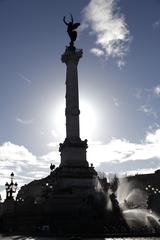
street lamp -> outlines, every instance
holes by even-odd
[[[14,173],[12,172],[10,176],[11,178],[11,182],[10,183],[6,182],[5,186],[6,192],[6,199],[13,199],[13,193],[15,193],[17,189],[18,185],[16,181],[14,184],[13,180],[14,178]]]

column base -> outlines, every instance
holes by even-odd
[[[88,167],[88,163],[86,159],[86,150],[88,146],[87,144],[87,140],[82,141],[79,137],[71,137],[65,139],[64,143],[60,143],[59,152],[60,150],[61,156],[61,162],[60,166],[65,166],[70,167],[74,166],[79,167]]]

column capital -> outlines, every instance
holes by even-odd
[[[77,65],[79,61],[79,60],[82,56],[83,54],[83,50],[81,49],[74,49],[74,50],[69,48],[69,46],[68,48],[67,46],[65,51],[63,55],[62,53],[61,60],[64,64],[65,62],[67,66],[69,64],[71,64],[69,63],[75,64]]]

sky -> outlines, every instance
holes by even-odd
[[[94,164],[97,171],[108,173],[129,174],[153,172],[160,167],[160,56],[160,0],[154,0],[82,0],[78,1],[70,0],[0,0],[0,190],[4,195],[4,183],[9,180],[10,172],[14,172],[16,180],[20,186],[33,180],[44,177],[50,173],[49,165],[53,162],[57,167],[60,163],[59,144],[65,140],[65,117],[64,113],[65,103],[65,81],[66,67],[61,61],[61,57],[70,41],[66,31],[66,27],[62,20],[64,15],[69,22],[71,12],[75,22],[80,22],[81,26],[77,29],[78,37],[75,44],[78,49],[83,49],[83,57],[78,64],[79,79],[80,111],[81,109],[80,124],[81,140],[88,139],[87,161]]]

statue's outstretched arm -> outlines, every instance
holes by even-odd
[[[71,21],[73,25],[73,18],[72,14],[70,14],[71,18]]]
[[[63,22],[68,26],[68,24],[65,19],[65,15],[63,18]]]

